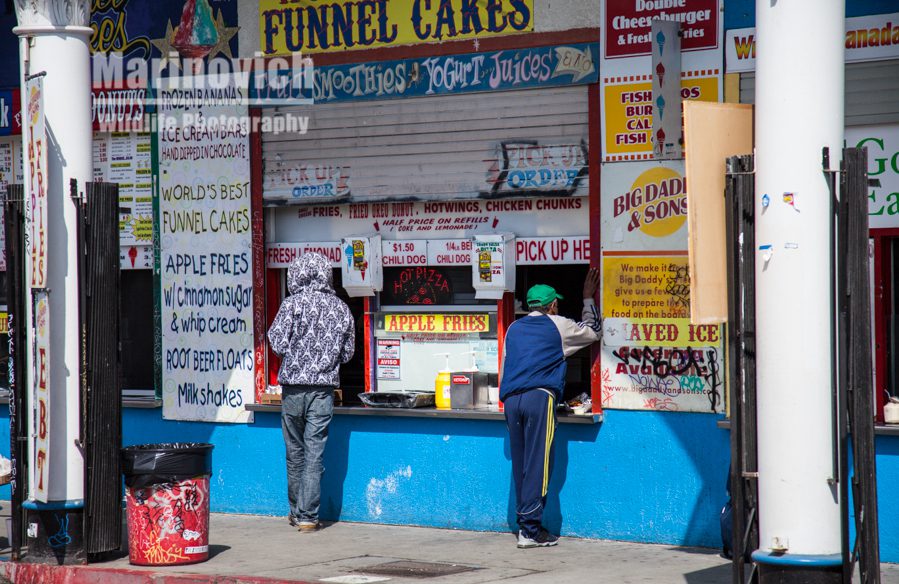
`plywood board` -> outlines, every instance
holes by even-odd
[[[691,321],[695,324],[709,324],[723,322],[727,319],[727,288],[725,208],[725,164],[728,157],[753,153],[753,111],[751,105],[684,101],[685,149],[688,207],[689,270],[691,279],[690,306]]]

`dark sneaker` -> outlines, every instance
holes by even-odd
[[[558,544],[558,537],[550,533],[544,529],[542,529],[532,538],[526,537],[520,530],[519,534],[517,547],[520,549],[525,549],[529,548],[554,546]]]
[[[298,522],[298,529],[300,533],[312,533],[318,531],[320,528],[320,523],[317,521],[312,521],[304,520]]]
[[[289,523],[291,527],[298,528],[299,524],[299,520],[294,516],[289,514],[288,519]]]

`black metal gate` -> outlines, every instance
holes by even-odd
[[[118,198],[118,185],[109,183],[87,183],[85,198],[76,196],[73,184],[73,197],[78,204],[78,264],[80,288],[80,338],[82,419],[81,434],[85,460],[85,550],[89,557],[119,549],[121,545],[122,505],[120,448],[121,444],[121,402],[119,346],[119,309],[120,279]]]
[[[838,309],[840,324],[837,341],[841,358],[839,365],[838,393],[842,407],[840,411],[840,434],[841,498],[843,502],[843,526],[844,582],[851,582],[854,565],[858,565],[861,584],[880,584],[880,572],[874,429],[874,395],[871,348],[871,320],[868,207],[867,149],[845,148],[843,152],[840,174],[840,199],[835,202],[838,229],[836,263]],[[853,502],[856,537],[853,547],[849,547],[848,492],[850,488]],[[853,457],[852,472],[849,472],[848,454],[851,447]]]
[[[25,206],[23,184],[7,185],[5,205],[5,244],[7,264],[7,303],[9,346],[9,389],[10,447],[12,468],[11,483],[11,531],[8,535],[13,560],[19,560],[25,534],[22,506],[27,488],[28,467],[27,454],[26,397],[28,389],[25,384],[26,358],[26,327],[25,250]]]
[[[843,583],[850,584],[857,564],[862,584],[879,584],[880,578],[874,431],[874,403],[871,350],[867,154],[865,149],[844,148],[840,171],[830,171],[828,149],[823,152],[823,172],[830,178],[833,216],[831,261],[833,278],[834,342],[834,480],[840,490],[842,525]],[[754,172],[752,155],[728,158],[726,187],[729,293],[729,323],[731,438],[732,466],[730,480],[733,503],[733,583],[758,582],[755,567],[747,579],[744,567],[749,554],[758,548],[758,506],[758,477],[755,345],[755,313]],[[853,546],[849,544],[849,489],[853,501],[856,538]],[[848,463],[850,448],[854,457],[851,472]]]
[[[755,343],[755,269],[754,172],[752,156],[739,156],[728,159],[725,191],[729,293],[728,324],[731,430],[731,461],[730,484],[732,500],[733,533],[732,538],[733,562],[733,583],[741,584],[747,581],[744,567],[749,555],[758,548],[758,490]],[[757,571],[754,566],[747,582],[757,582]]]

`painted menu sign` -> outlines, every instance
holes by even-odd
[[[187,89],[161,90],[161,112],[171,124],[161,124],[157,137],[160,155],[159,182],[159,203],[162,351],[162,386],[163,414],[166,419],[236,422],[252,421],[252,414],[243,407],[253,401],[254,378],[253,286],[249,178],[250,174],[249,131],[246,107],[238,105],[245,95],[242,87],[221,93],[217,102],[203,107],[204,119],[225,119],[228,123],[202,125],[190,107],[198,96],[183,96]]]
[[[491,37],[534,31],[534,0],[422,0],[402,1],[374,0],[363,2],[348,0],[259,0],[259,35],[262,53],[267,56],[302,52],[308,54]]]
[[[277,72],[279,83],[272,79],[270,74],[252,77],[251,98],[257,100],[312,98],[316,103],[324,103],[438,95],[589,84],[597,81],[598,46],[594,42],[561,46],[539,47],[455,55],[414,58],[391,61],[314,67],[312,89],[294,77],[309,74],[304,71],[281,70]]]

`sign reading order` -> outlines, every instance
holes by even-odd
[[[289,54],[295,52],[312,53],[341,51],[480,38],[534,31],[534,0],[373,0],[361,2],[350,0],[259,0],[259,25],[261,49],[265,56]]]

